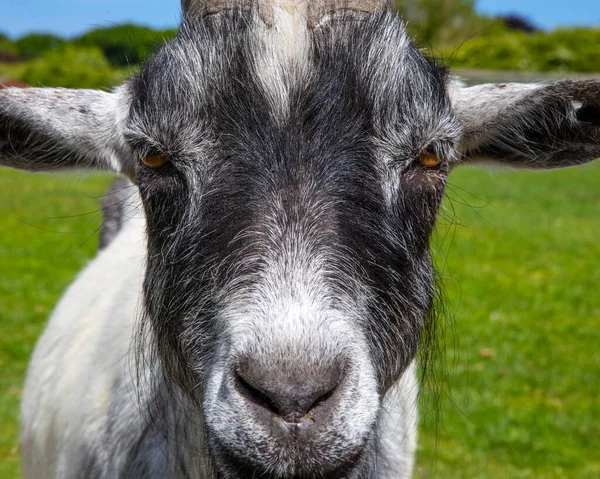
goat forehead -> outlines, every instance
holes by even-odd
[[[210,16],[200,22],[191,20],[183,24],[178,37],[147,65],[135,82],[133,116],[144,132],[169,150],[184,149],[200,139],[219,139],[224,135],[259,134],[268,135],[273,126],[281,128],[302,127],[300,139],[307,141],[324,128],[334,128],[338,131],[349,130],[354,134],[384,134],[392,130],[403,131],[404,141],[430,142],[436,136],[448,136],[448,132],[439,130],[451,113],[443,74],[426,60],[410,42],[400,21],[388,13],[360,19],[352,18],[331,19],[328,24],[313,30],[291,24],[289,19],[274,27],[267,27],[253,13],[237,11]]]

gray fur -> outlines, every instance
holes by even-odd
[[[102,201],[102,208],[103,218],[101,227],[99,233],[99,250],[104,249],[116,236],[121,229],[124,223],[128,218],[127,204],[131,195],[130,188],[134,187],[128,179],[123,176],[114,181],[110,188],[106,193]]]
[[[8,88],[0,91],[0,156],[3,165],[32,171],[71,168],[109,170],[119,172],[127,172],[132,170],[132,152],[124,140],[122,129],[127,112],[127,105],[130,101],[124,88],[111,93],[89,90],[72,90],[57,88]]]
[[[600,80],[576,81],[567,80],[544,84],[504,84],[482,85],[466,88],[457,87],[454,107],[464,129],[464,135],[459,146],[467,160],[474,158],[489,159],[529,168],[557,168],[585,162],[600,156]],[[494,105],[493,109],[489,108],[490,103]]]

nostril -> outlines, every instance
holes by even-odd
[[[322,367],[311,370],[310,374],[288,373],[283,369],[264,367],[253,361],[246,361],[239,364],[234,373],[235,386],[239,394],[249,403],[269,412],[273,416],[277,416],[288,422],[299,422],[307,415],[314,419],[313,415],[308,414],[318,409],[324,413],[332,404],[332,398],[338,389],[341,377],[341,368],[335,366],[329,367]]]
[[[236,371],[235,377],[236,387],[239,393],[246,399],[252,403],[269,411],[275,414],[279,414],[276,406],[269,397],[269,396],[250,384]]]
[[[317,407],[322,404],[326,403],[334,394],[337,388],[337,384],[333,389],[327,392],[316,398],[316,400],[311,405],[309,409],[311,410]]]

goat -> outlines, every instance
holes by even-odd
[[[90,169],[118,172],[134,184],[119,211],[110,211],[103,248],[63,296],[34,352],[27,377],[22,406],[22,467],[26,478],[194,477],[199,478],[410,478],[416,446],[416,352],[434,297],[435,275],[429,251],[430,238],[450,170],[481,159],[527,168],[556,168],[584,163],[600,156],[600,81],[465,86],[420,53],[385,0],[297,1],[182,0],[183,18],[178,34],[130,80],[112,92],[37,88],[0,90],[0,165],[30,171]]]

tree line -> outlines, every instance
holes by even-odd
[[[462,67],[486,69],[575,72],[600,72],[600,28],[563,28],[548,32],[539,30],[526,19],[516,16],[492,18],[477,14],[473,0],[396,0],[396,6],[410,33],[419,46],[443,63],[453,68]],[[174,36],[177,30],[155,30],[141,26],[128,24],[114,27],[94,29],[78,37],[67,39],[55,35],[35,33],[14,40],[0,33],[0,52],[12,54],[23,60],[22,68],[11,69],[24,82],[33,85],[77,87],[108,87],[117,83],[136,70],[156,48]]]

